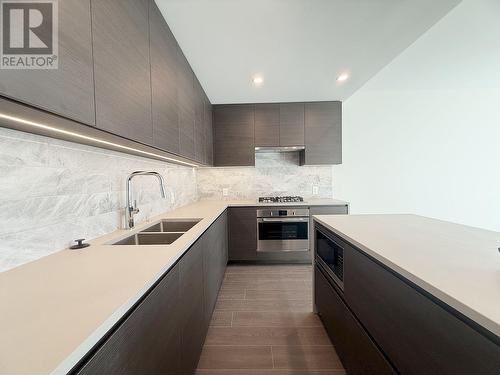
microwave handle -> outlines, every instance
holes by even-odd
[[[288,218],[259,218],[258,221],[261,222],[308,222],[309,220],[309,218],[305,217],[293,217]]]

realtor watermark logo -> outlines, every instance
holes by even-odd
[[[1,39],[0,52],[0,69],[58,69],[58,5],[57,0],[33,0],[29,1],[17,0],[0,0]]]

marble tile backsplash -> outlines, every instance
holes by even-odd
[[[0,127],[0,272],[34,260],[67,247],[76,238],[91,239],[113,231],[123,226],[125,201],[125,178],[133,170],[153,170],[163,174],[167,185],[167,199],[161,199],[157,180],[153,177],[140,177],[134,180],[133,189],[141,212],[136,217],[138,223],[160,213],[194,202],[198,199],[196,178],[197,174],[194,169],[130,155],[11,130]]]
[[[201,199],[255,199],[261,196],[296,195],[300,195],[306,198],[333,198],[333,166],[299,166],[299,153],[257,153],[256,158],[256,167],[199,168],[197,172],[198,192]],[[313,195],[313,186],[318,186],[318,195]],[[228,196],[223,197],[223,188],[228,188]]]

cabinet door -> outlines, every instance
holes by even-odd
[[[257,256],[257,233],[256,212],[256,208],[248,208],[231,208],[228,215],[229,225],[229,260],[235,261],[244,260],[255,260]]]
[[[218,267],[218,278],[217,282],[219,290],[223,282],[224,277],[227,264],[228,260],[227,253],[227,214],[225,211],[218,219],[215,228],[217,238],[218,258],[219,262]]]
[[[219,232],[218,227],[220,222],[217,220],[204,235],[204,239],[206,246],[204,256],[204,278],[205,300],[205,321],[207,325],[211,318],[215,306],[220,285],[221,259],[222,253],[220,245],[221,245],[221,240],[219,237]]]
[[[92,0],[92,20],[96,110],[96,123],[97,127],[118,135],[147,144],[152,144],[151,91],[149,44],[148,0]]]
[[[195,372],[205,337],[204,286],[203,258],[205,251],[206,243],[203,235],[198,241],[197,240],[183,257],[179,263],[180,271],[180,305],[181,339],[182,343],[181,352],[181,364],[182,374],[192,374]]]
[[[280,146],[305,146],[304,129],[304,103],[282,103],[280,106]]]
[[[212,166],[214,161],[213,158],[213,144],[214,140],[213,135],[213,113],[212,106],[207,96],[205,96],[204,116],[205,126],[205,153],[206,151],[205,158],[205,165]]]
[[[345,295],[348,304],[370,334],[401,374],[479,374],[496,374],[500,366],[500,347],[498,341],[494,342],[480,333],[445,309],[442,304],[430,299],[390,271],[347,244],[344,251],[344,262],[345,268],[344,277]]]
[[[95,125],[94,93],[92,55],[91,30],[90,0],[59,0],[59,56],[58,69],[50,70],[0,70],[0,95],[5,96],[89,125]]]
[[[195,160],[205,164],[205,131],[204,114],[205,108],[204,97],[205,97],[203,89],[197,78],[194,75],[194,84],[195,126]]]
[[[194,75],[187,60],[181,50],[179,48],[178,55],[178,102],[179,116],[180,138],[180,154],[183,156],[195,160],[195,107],[194,84]]]
[[[255,147],[265,147],[280,146],[280,104],[255,104]]]
[[[225,273],[228,261],[228,215],[227,209],[221,217],[218,232],[219,230],[219,236],[222,240],[222,250],[221,248],[222,253],[221,266],[222,267],[221,272],[221,285],[224,278]]]
[[[139,375],[143,374],[160,375],[168,374],[177,375],[186,374],[180,371],[181,346],[179,304],[179,267],[175,265],[142,302],[105,342],[89,360],[77,374],[82,375],[93,375],[97,374],[116,375]]]
[[[153,139],[154,146],[173,153],[179,154],[179,123],[177,103],[177,56],[179,48],[175,39],[158,8],[153,0],[150,0],[150,43],[151,65],[152,103]]]
[[[340,164],[342,161],[342,106],[341,102],[317,102],[315,103],[305,103],[305,146],[304,157],[302,164],[310,165],[333,164]]]
[[[215,166],[255,166],[254,129],[254,105],[222,105],[214,106],[215,146]]]
[[[315,286],[314,290],[316,306],[320,317],[335,348],[344,366],[349,374],[383,375],[390,374],[397,374],[395,372],[352,314],[341,298],[316,265],[315,270]]]

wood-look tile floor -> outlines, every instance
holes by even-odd
[[[318,317],[312,313],[312,266],[281,265],[271,266],[252,266],[234,265],[228,266],[198,366],[197,375],[336,375],[345,374],[341,363]]]

